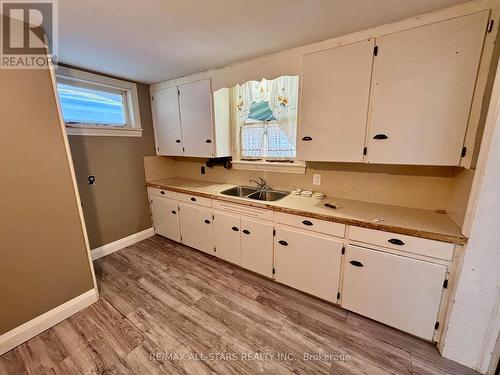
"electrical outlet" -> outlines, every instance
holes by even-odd
[[[321,175],[319,174],[313,174],[313,185],[320,185],[321,183]]]

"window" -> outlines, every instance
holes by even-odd
[[[60,67],[57,72],[57,89],[63,118],[69,135],[138,136],[142,134],[139,117],[137,90],[135,84],[93,74]]]
[[[284,162],[289,163],[294,161],[296,152],[297,105],[298,97],[298,76],[282,76],[273,80],[251,81],[235,86],[233,94],[236,117],[235,121],[237,138],[236,143],[237,154],[235,159],[245,161],[278,162]]]

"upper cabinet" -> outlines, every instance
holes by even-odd
[[[466,131],[489,13],[485,11],[471,15],[457,18],[376,38],[377,54],[374,60],[372,83],[371,113],[367,141],[367,162],[374,163],[435,165],[459,165]]]
[[[152,91],[152,105],[157,155],[176,156],[205,157],[209,158],[226,156],[230,156],[229,137],[229,95],[226,88],[219,91],[213,96],[209,78],[176,86],[156,89]]]
[[[370,90],[370,82],[373,60],[374,40],[372,39],[305,55],[303,59],[303,76],[301,106],[301,121],[298,128],[297,147],[297,158],[301,160],[316,161],[362,162],[365,138]]]

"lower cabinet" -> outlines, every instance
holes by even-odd
[[[342,297],[342,306],[347,309],[428,340],[432,340],[441,300],[447,270],[446,266],[355,246],[349,246],[346,251]]]
[[[225,213],[217,211],[214,211],[214,243],[216,256],[232,263],[240,265],[241,263],[240,225],[240,216],[236,214]]]
[[[276,281],[332,302],[337,302],[337,295],[339,288],[339,282],[341,263],[342,241],[329,236],[312,233],[297,229],[287,229],[277,226],[275,240],[275,277]]]
[[[181,236],[181,243],[210,254],[214,254],[213,244],[212,215],[212,210],[213,209],[179,202],[179,219]]]
[[[273,274],[273,223],[269,223],[257,220],[241,217],[241,263],[242,267],[271,278]]]
[[[151,197],[151,209],[152,211],[154,228],[156,233],[171,239],[180,243],[180,234],[177,202],[178,201],[153,195]]]

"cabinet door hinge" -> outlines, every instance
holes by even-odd
[[[341,254],[345,254],[345,246],[343,246],[341,252]]]
[[[440,325],[439,321],[436,322],[434,328],[435,326],[435,330],[439,330],[438,329]]]
[[[214,214],[212,214],[212,219],[215,220]]]
[[[367,155],[367,147],[364,147],[363,150],[363,155]]]
[[[151,100],[154,101],[154,96],[151,96]]]
[[[492,18],[488,23],[487,29],[487,33],[491,33],[493,29],[494,21]]]
[[[272,269],[272,273],[274,276],[275,272],[275,268]]]
[[[273,229],[273,236],[276,236],[276,231],[277,230]]]
[[[462,148],[461,155],[462,158],[465,157],[467,151],[467,147],[463,146],[465,147]]]
[[[180,89],[178,89],[177,92],[178,96],[180,96]]]
[[[378,55],[378,46],[375,46],[374,49],[373,53],[375,57],[376,56]]]
[[[443,288],[446,289],[448,288],[448,279],[445,279],[443,283]]]
[[[337,300],[340,300],[341,295],[339,291],[337,294]]]
[[[183,152],[185,152],[185,148],[184,147],[182,148]]]

